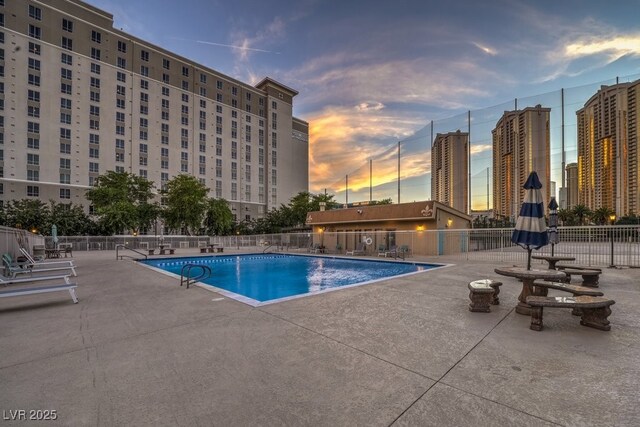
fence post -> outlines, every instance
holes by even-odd
[[[592,227],[588,227],[588,264],[586,265],[591,265],[591,252],[592,234]]]

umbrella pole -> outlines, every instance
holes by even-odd
[[[555,244],[553,242],[551,245],[551,256],[554,256],[554,248]]]
[[[526,250],[528,251],[527,267],[527,270],[531,270],[531,261],[532,249],[530,248]]]

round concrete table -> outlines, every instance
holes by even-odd
[[[540,255],[536,255],[531,257],[533,259],[540,260],[544,260],[548,262],[549,268],[555,270],[556,268],[556,263],[559,261],[575,261],[575,257],[569,256],[552,256]]]
[[[534,294],[533,290],[534,288],[533,282],[538,279],[555,281],[566,278],[566,274],[560,271],[547,269],[548,270],[535,270],[537,269],[528,270],[523,267],[503,267],[501,268],[495,268],[495,273],[505,276],[514,277],[520,279],[522,282],[522,290],[518,298],[519,302],[516,307],[516,311],[518,314],[529,315],[531,314],[531,307],[526,302],[526,298]]]

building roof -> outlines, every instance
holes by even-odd
[[[464,219],[471,220],[471,217],[459,211],[448,206],[435,201],[421,201],[421,202],[381,205],[364,206],[345,209],[336,209],[324,211],[318,211],[310,212],[307,216],[306,223],[314,225],[329,224],[374,222],[387,221],[403,221],[420,219],[427,220],[435,220],[437,217],[437,211],[441,210]]]

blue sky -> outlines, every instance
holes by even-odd
[[[345,175],[350,175],[350,201],[369,198],[369,189],[354,190],[370,183],[368,160],[374,157],[374,198],[394,197],[397,192],[395,151],[389,149],[402,140],[402,202],[429,198],[429,158],[430,120],[435,120],[435,132],[467,130],[466,111],[472,110],[472,159],[471,164],[473,207],[481,208],[487,202],[486,171],[491,164],[491,130],[504,110],[513,109],[516,97],[520,108],[541,103],[559,113],[560,88],[565,88],[565,140],[567,162],[575,160],[575,131],[570,119],[602,82],[613,83],[618,75],[623,81],[640,78],[640,0],[607,2],[599,1],[326,1],[304,0],[297,1],[113,0],[89,0],[89,3],[113,14],[115,27],[248,83],[256,83],[267,75],[301,92],[294,100],[294,115],[311,122],[310,184],[312,192],[327,188],[343,201]],[[552,180],[560,181],[561,159],[559,115],[552,113]]]

